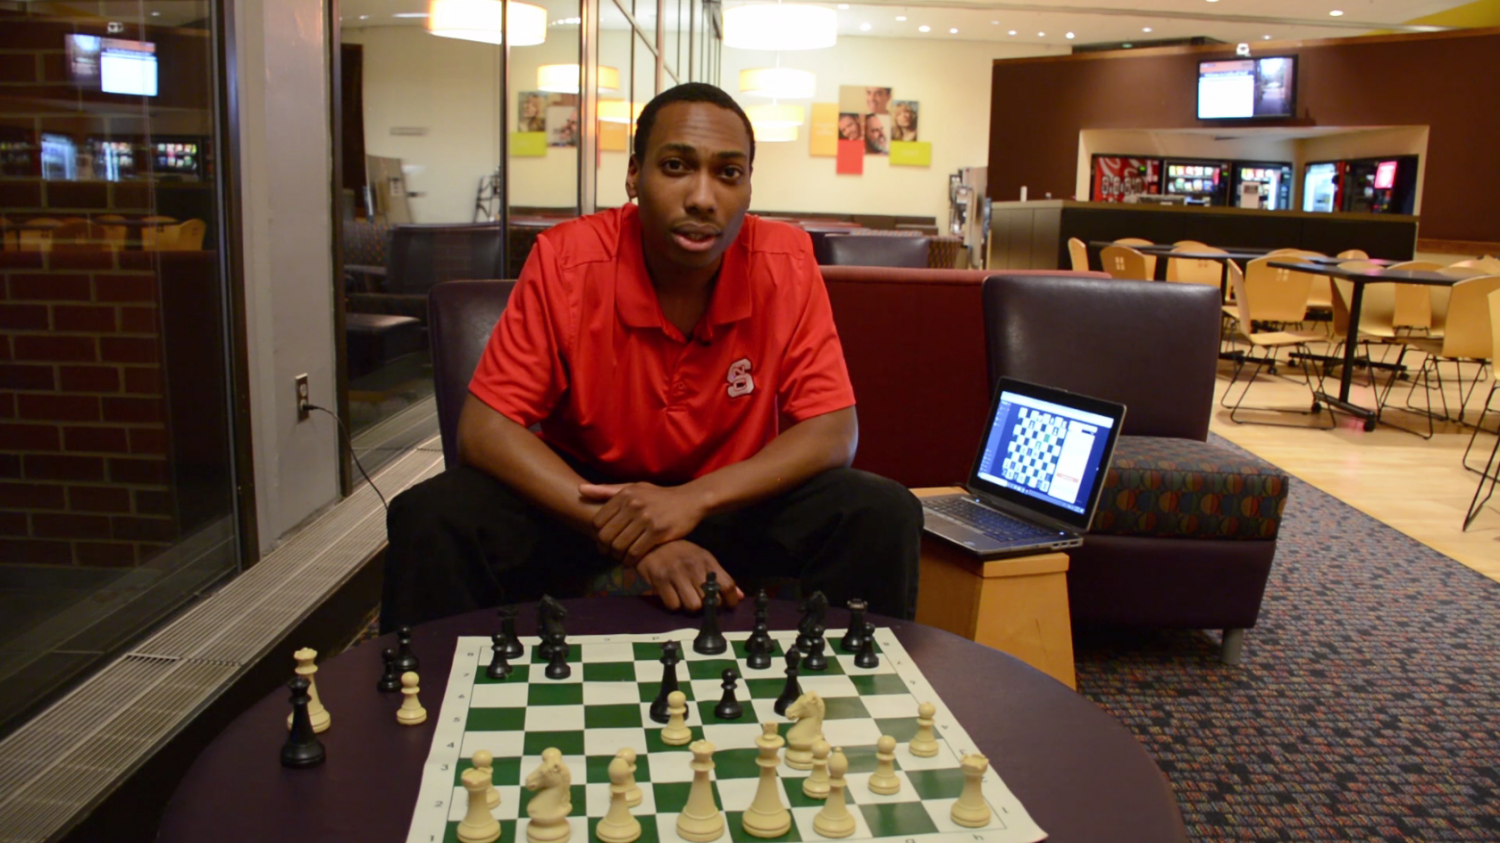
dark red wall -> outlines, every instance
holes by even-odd
[[[1420,229],[1421,238],[1500,242],[1500,28],[1430,34],[1254,44],[1257,55],[1298,55],[1297,118],[1277,123],[1258,121],[1252,125],[1368,127],[1426,125],[1430,130]],[[1234,56],[1233,45],[999,60],[993,66],[988,192],[993,200],[1015,200],[1024,184],[1031,198],[1071,196],[1075,192],[1079,131],[1087,129],[1179,129],[1217,126],[1195,119],[1197,61]]]

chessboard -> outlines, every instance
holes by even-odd
[[[750,633],[726,633],[731,651],[715,657],[692,652],[693,629],[660,634],[569,636],[569,678],[547,680],[536,636],[520,638],[527,651],[504,680],[491,680],[484,671],[492,653],[490,638],[459,637],[407,841],[411,843],[457,843],[457,828],[469,804],[460,778],[478,749],[493,754],[492,779],[501,799],[491,813],[501,824],[500,843],[525,842],[529,793],[522,785],[547,748],[558,748],[572,775],[569,843],[596,843],[595,827],[610,805],[608,765],[622,747],[635,749],[642,803],[630,812],[642,823],[641,843],[686,843],[676,833],[677,816],[686,803],[693,778],[689,746],[668,746],[648,712],[663,679],[662,642],[679,641],[683,659],[676,667],[694,741],[705,738],[714,745],[713,793],[728,825],[722,843],[753,843],[741,824],[741,815],[754,798],[758,782],[756,738],[765,722],[777,723],[783,738],[794,723],[773,710],[785,685],[783,655],[796,642],[797,631],[771,631],[775,646],[770,669],[750,669],[745,642]],[[857,668],[854,654],[841,651],[842,630],[828,631],[828,668],[822,672],[801,671],[801,691],[818,693],[826,704],[823,736],[849,759],[846,798],[857,828],[846,840],[903,843],[1032,843],[1046,837],[992,767],[984,776],[981,792],[993,811],[987,827],[963,828],[949,817],[965,782],[959,758],[978,749],[889,629],[876,629],[877,668]],[[790,832],[773,840],[788,843],[828,839],[813,831],[813,819],[824,803],[802,794],[804,771],[789,768],[783,760],[778,769],[784,800],[793,818]],[[895,737],[898,792],[887,797],[867,788],[881,735]],[[917,733],[918,706],[926,701],[936,706],[936,757],[913,756],[906,743]],[[738,696],[745,714],[737,721],[720,721],[714,713],[725,667],[739,673]]]
[[[1005,479],[1045,493],[1049,492],[1058,466],[1067,432],[1068,420],[1064,417],[1022,406],[1018,408],[1019,415],[1000,471]]]

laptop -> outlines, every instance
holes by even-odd
[[[971,468],[965,493],[922,498],[925,532],[985,559],[1071,548],[1081,545],[1096,509],[1126,409],[1123,405],[1004,377],[997,385],[984,438]]]

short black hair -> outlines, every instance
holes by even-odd
[[[670,88],[657,95],[645,106],[637,120],[633,154],[639,160],[644,162],[649,139],[657,114],[663,107],[675,103],[703,102],[712,104],[733,112],[743,123],[749,139],[749,164],[753,165],[755,154],[755,134],[749,118],[737,102],[728,93],[717,87],[703,82],[690,82]]]

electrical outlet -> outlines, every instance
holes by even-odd
[[[297,376],[295,380],[297,399],[297,418],[299,422],[309,419],[310,415],[309,405],[310,401],[309,382],[307,374],[302,374]]]

